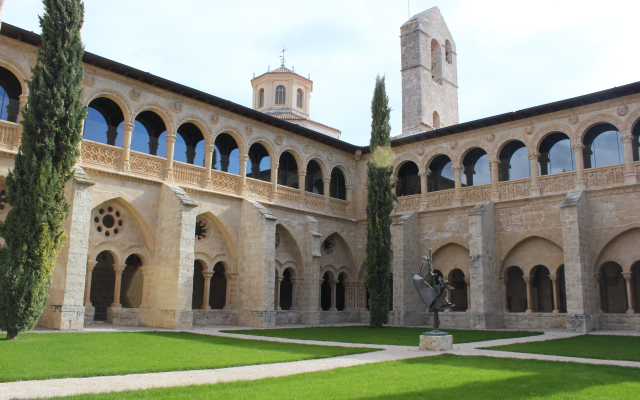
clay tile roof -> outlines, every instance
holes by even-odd
[[[294,72],[283,65],[282,66],[272,71],[269,72],[271,73],[292,73]]]
[[[285,120],[306,120],[308,119],[293,113],[269,113],[269,115]]]

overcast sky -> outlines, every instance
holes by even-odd
[[[286,46],[286,64],[304,77],[310,74],[314,84],[311,105],[311,119],[342,130],[345,141],[360,145],[368,144],[370,129],[370,102],[376,75],[385,73],[392,112],[392,135],[401,134],[401,104],[399,28],[409,17],[436,5],[440,8],[457,45],[460,123],[589,93],[640,80],[640,53],[638,49],[640,0],[581,1],[573,0],[410,0],[409,8],[406,0],[85,0],[85,23],[82,34],[86,50],[102,56],[249,107],[252,95],[249,79],[279,65],[279,51]],[[42,12],[41,0],[5,0],[3,21],[39,33],[38,17]]]

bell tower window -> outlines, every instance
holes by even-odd
[[[284,86],[278,86],[276,89],[275,94],[276,92],[275,103],[277,105],[284,105],[285,103],[286,90]]]
[[[260,89],[259,91],[258,98],[258,107],[260,108],[264,107],[264,89]]]
[[[302,108],[303,100],[303,93],[301,89],[298,89],[297,91],[296,106],[300,108]]]

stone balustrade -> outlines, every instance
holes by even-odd
[[[0,120],[0,147],[7,149],[13,150],[14,146],[14,141],[19,132],[21,125],[3,120]]]

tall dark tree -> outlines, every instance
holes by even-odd
[[[372,154],[371,159],[367,164],[368,179],[367,216],[367,243],[366,252],[367,278],[366,282],[370,297],[369,301],[370,323],[371,327],[381,327],[388,322],[388,315],[390,308],[391,262],[390,258],[391,246],[390,215],[392,211],[396,197],[392,190],[393,186],[391,179],[392,173],[390,141],[390,110],[385,88],[385,78],[377,76],[371,108],[372,118],[370,148]]]
[[[20,332],[34,328],[48,301],[48,291],[59,252],[66,239],[62,226],[69,209],[65,194],[65,185],[72,176],[86,110],[82,103],[82,90],[83,68],[81,63],[84,50],[79,33],[83,23],[84,6],[82,0],[44,0],[45,14],[40,18],[42,44],[38,50],[36,64],[32,71],[32,78],[28,83],[29,95],[26,107],[23,111],[23,133],[14,168],[7,176],[8,202],[12,207],[4,223],[0,225],[0,235],[5,239],[5,246],[0,251],[0,328],[7,332],[7,339],[14,339]]]

